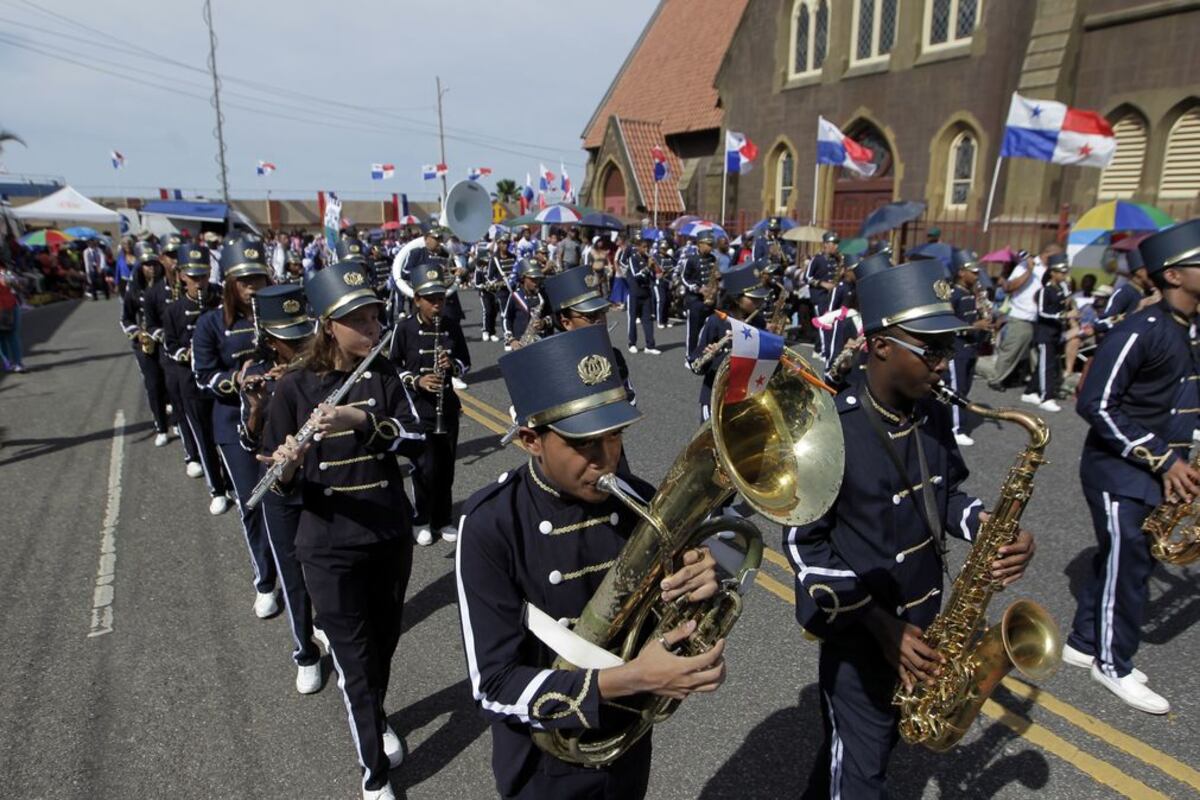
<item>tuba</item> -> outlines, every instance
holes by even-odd
[[[909,744],[922,744],[936,752],[946,752],[961,739],[996,686],[1014,667],[1033,680],[1045,679],[1055,672],[1061,660],[1062,640],[1055,622],[1041,606],[1030,600],[1017,600],[1007,608],[998,626],[988,627],[985,614],[993,594],[1002,587],[991,578],[991,568],[1000,547],[1013,543],[1019,532],[1019,520],[1032,493],[1035,470],[1046,461],[1043,454],[1050,438],[1050,430],[1041,418],[1015,409],[994,410],[968,402],[942,385],[934,393],[943,403],[959,405],[985,418],[1012,422],[1023,428],[1030,439],[1026,448],[1019,454],[1002,487],[1000,497],[989,519],[981,525],[963,568],[955,580],[949,602],[924,632],[922,639],[947,659],[933,685],[919,684],[909,693],[900,684],[892,701],[900,710],[899,731]]]
[[[752,582],[762,558],[763,543],[760,532],[749,520],[729,517],[706,519],[736,491],[760,513],[785,525],[804,524],[820,517],[836,498],[844,468],[844,444],[833,400],[787,366],[778,368],[765,390],[741,402],[726,404],[722,401],[728,384],[728,361],[719,368],[714,382],[712,414],[676,459],[647,508],[621,491],[614,476],[603,476],[599,485],[632,509],[641,519],[572,629],[577,635],[629,661],[645,643],[692,619],[698,623],[691,637],[677,647],[676,653],[690,657],[707,651],[732,628],[742,609],[742,590]],[[604,729],[533,730],[533,742],[557,759],[594,768],[611,763],[677,709],[679,701],[644,693],[605,704],[606,723]],[[683,552],[719,532],[732,530],[735,538],[719,546],[735,546],[743,557],[739,569],[710,600],[692,605],[681,599],[663,604],[658,584]],[[553,669],[578,668],[558,656]],[[789,357],[803,365],[798,355],[788,352]]]
[[[1164,499],[1143,522],[1142,530],[1150,539],[1151,553],[1158,560],[1166,564],[1183,566],[1188,565],[1200,558],[1200,498],[1188,503],[1180,501],[1168,501]],[[1190,462],[1193,468],[1200,468],[1200,448]]]

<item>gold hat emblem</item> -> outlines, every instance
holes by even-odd
[[[359,245],[353,244],[348,247],[349,252],[354,253],[360,253],[361,249]]]
[[[296,314],[300,312],[301,308],[301,304],[296,299],[288,299],[283,302],[282,309],[286,314]]]
[[[589,288],[595,288],[598,283],[597,275],[590,273],[584,276],[584,281],[585,285]]]
[[[198,250],[191,250],[189,253],[189,257],[194,260],[199,260],[202,256],[202,252]]]
[[[952,290],[950,283],[944,279],[939,279],[933,282],[933,290],[936,297],[940,300],[947,301],[951,298]]]
[[[583,358],[577,365],[577,371],[581,381],[588,386],[593,386],[608,380],[612,374],[612,365],[606,357],[598,354],[592,354]]]
[[[364,275],[357,271],[349,271],[343,277],[343,282],[350,286],[361,286],[365,281]]]
[[[439,272],[435,269],[431,269],[426,272],[425,276],[427,280],[435,280],[440,277]]]
[[[244,254],[246,258],[251,260],[259,258],[259,251],[255,249],[251,248],[244,249]]]

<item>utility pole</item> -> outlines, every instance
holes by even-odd
[[[435,76],[437,91],[437,102],[440,156],[439,164],[446,164],[446,159],[443,120],[442,101],[443,96],[447,90],[443,90],[440,80],[440,76]],[[446,176],[444,173],[440,176],[441,182],[441,195],[443,210],[445,205],[447,194],[447,183]]]
[[[221,111],[219,90],[220,86],[216,62],[216,37],[212,19],[211,0],[204,0],[203,17],[208,29],[210,46],[208,65],[213,84],[213,94],[211,102],[216,114],[216,125],[214,133],[218,143],[217,161],[220,168],[220,181],[223,201],[228,205],[229,197],[225,143],[223,135],[223,115]]]

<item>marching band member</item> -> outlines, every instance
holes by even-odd
[[[142,378],[156,433],[154,443],[157,448],[168,444],[168,422],[166,410],[167,390],[162,366],[155,351],[159,345],[149,327],[147,316],[152,291],[163,279],[163,270],[157,247],[152,242],[142,241],[135,244],[135,257],[137,265],[123,299],[121,324],[124,332],[132,341],[132,347]]]
[[[520,426],[519,436],[531,460],[478,492],[466,504],[460,526],[456,570],[461,625],[472,692],[492,727],[492,769],[502,798],[627,798],[637,800],[646,794],[651,758],[651,733],[606,768],[586,768],[562,762],[542,752],[530,739],[533,729],[603,727],[607,705],[631,694],[647,692],[675,698],[716,690],[724,679],[723,640],[703,656],[683,658],[668,650],[693,632],[692,622],[646,644],[631,662],[603,669],[549,670],[554,655],[526,625],[526,605],[535,606],[566,626],[579,615],[639,519],[620,502],[595,487],[599,476],[616,471],[624,429],[641,414],[625,400],[606,329],[594,324],[550,337],[499,359]],[[702,600],[716,593],[715,562],[705,547],[687,552],[681,568],[662,582],[664,599]],[[626,490],[648,502],[654,488],[632,476],[621,476]]]
[[[412,565],[411,513],[395,453],[415,457],[413,446],[421,440],[411,397],[388,360],[375,360],[336,407],[323,402],[349,375],[380,339],[382,302],[354,263],[336,263],[310,277],[305,288],[318,327],[304,351],[303,364],[282,376],[269,403],[263,440],[264,460],[287,464],[275,490],[284,502],[301,507],[295,545],[319,625],[325,633],[350,719],[351,730],[363,771],[363,798],[395,798],[387,777],[403,758],[402,743],[386,721],[385,702],[392,660],[400,636],[404,597]],[[319,439],[297,446],[295,435],[308,421],[316,427]]]
[[[649,258],[649,239],[641,238],[626,259],[626,272],[629,294],[626,306],[627,320],[628,350],[633,354],[638,353],[637,321],[641,321],[645,339],[645,345],[643,352],[657,356],[662,353],[656,346],[654,335],[655,300],[652,286],[655,276]]]
[[[784,529],[784,549],[795,572],[796,618],[809,633],[820,638],[819,682],[826,735],[805,795],[814,797],[885,798],[887,763],[898,738],[897,711],[891,701],[898,677],[905,686],[935,678],[939,656],[919,638],[940,607],[946,533],[970,541],[978,531],[982,504],[959,489],[968,472],[952,439],[949,411],[928,396],[953,352],[953,333],[966,327],[950,307],[951,290],[940,262],[922,259],[859,279],[858,296],[870,350],[865,384],[840,393],[836,399],[847,453],[886,453],[886,457],[847,460],[840,491],[830,511],[812,524]],[[1022,530],[1015,543],[1003,548],[991,574],[1006,586],[1021,576],[1034,550],[1031,535]]]
[[[841,353],[848,340],[857,336],[859,332],[850,310],[856,307],[856,288],[858,259],[854,256],[846,256],[838,280],[829,296],[829,307],[821,317],[814,319],[814,324],[829,344],[824,353],[824,374],[829,375],[834,362]],[[764,316],[770,316],[770,309],[764,308]]]
[[[1146,269],[1139,250],[1134,249],[1126,252],[1126,263],[1129,269],[1126,281],[1119,280],[1096,322],[1094,328],[1099,337],[1103,337],[1119,322],[1129,315],[1162,300]]]
[[[507,278],[501,269],[501,241],[506,242],[506,238],[498,237],[490,254],[484,243],[477,243],[473,281],[479,293],[481,308],[481,342],[500,341],[496,333],[496,319],[501,306],[499,299],[502,291],[506,291]]]
[[[977,357],[977,348],[990,329],[991,321],[981,317],[977,304],[977,287],[979,279],[979,270],[976,253],[966,250],[954,250],[952,262],[955,268],[955,281],[950,301],[956,316],[968,323],[970,327],[955,334],[955,353],[947,371],[948,385],[959,397],[968,398],[972,387]],[[975,441],[963,430],[962,411],[957,404],[951,407],[953,431],[956,443],[961,447],[972,446]]]
[[[607,311],[610,304],[601,292],[600,283],[594,272],[585,267],[574,267],[550,277],[545,282],[544,292],[558,328],[566,332],[593,325],[605,327],[607,332]],[[628,366],[621,351],[614,349],[614,359],[619,377],[626,390],[626,398],[631,405],[636,405],[636,394],[630,379]]]
[[[444,315],[448,276],[438,264],[427,263],[412,274],[415,313],[398,324],[389,357],[399,371],[403,384],[415,401],[416,429],[425,435],[423,449],[415,460],[412,481],[414,491],[416,543],[423,546],[431,544],[435,530],[445,542],[454,542],[458,536],[451,513],[461,403],[449,379],[467,374],[471,361],[466,341],[458,321]],[[439,403],[444,433],[436,433]],[[435,362],[435,356],[440,350],[440,363]]]
[[[197,322],[192,342],[192,368],[196,383],[213,399],[212,424],[214,436],[226,472],[232,484],[252,565],[256,595],[253,612],[262,620],[278,613],[275,567],[263,523],[261,505],[251,509],[245,505],[258,480],[259,468],[254,456],[242,448],[238,431],[240,402],[239,389],[243,366],[256,352],[256,333],[253,310],[253,295],[269,283],[270,269],[265,260],[264,243],[258,236],[248,235],[227,240],[222,248],[220,267],[225,279],[222,306],[204,313]]]
[[[1167,714],[1169,701],[1148,687],[1146,675],[1134,667],[1154,560],[1141,524],[1162,500],[1189,502],[1200,493],[1200,474],[1187,463],[1195,422],[1196,402],[1186,409],[1177,406],[1180,388],[1196,387],[1198,378],[1190,335],[1200,297],[1200,220],[1194,219],[1149,236],[1138,245],[1147,272],[1162,298],[1155,304],[1130,315],[1100,342],[1079,392],[1075,409],[1090,425],[1079,466],[1082,488],[1091,513],[1099,548],[1092,561],[1092,571],[1078,597],[1078,605],[1062,659],[1068,664],[1091,669],[1092,678],[1133,708],[1152,714]],[[1186,425],[1179,424],[1179,414],[1186,414]]]
[[[517,264],[516,272],[521,283],[511,294],[504,311],[505,351],[518,349],[529,325],[534,324],[543,324],[544,317],[548,315],[541,289],[544,276],[537,264],[526,259],[521,259]],[[548,334],[550,331],[540,331],[539,336]]]
[[[307,312],[307,300],[301,286],[284,284],[264,288],[255,294],[260,335],[258,358],[243,367],[240,380],[240,445],[248,452],[257,454],[261,449],[266,421],[266,410],[282,376],[289,370],[298,366],[301,353],[313,334],[313,321]],[[318,692],[322,685],[319,650],[313,636],[312,606],[296,551],[296,537],[300,521],[301,507],[285,501],[278,493],[268,492],[262,499],[263,524],[282,588],[284,606],[294,643],[292,658],[297,667],[296,689],[301,695]],[[266,470],[265,465],[260,468],[259,479]]]
[[[706,297],[704,291],[711,281],[710,272],[717,269],[716,260],[712,253],[713,237],[711,231],[704,231],[698,236],[696,242],[696,251],[686,256],[681,266],[681,278],[686,291],[685,304],[686,331],[685,336],[685,363],[690,367],[691,355],[695,350],[702,331],[717,301],[717,297]]]
[[[395,318],[399,318],[401,314],[408,312],[413,294],[411,279],[413,271],[433,259],[438,258],[442,250],[442,242],[449,231],[439,226],[433,226],[421,237],[416,237],[404,245],[394,259],[392,267],[392,279],[398,290],[393,305]]]
[[[804,281],[809,286],[810,298],[816,313],[821,314],[829,310],[830,295],[836,285],[835,278],[839,270],[840,256],[839,251],[840,239],[836,233],[829,231],[822,236],[822,252],[813,257],[810,261],[804,275]],[[825,335],[818,338],[816,352],[823,356],[831,348]]]
[[[214,516],[224,514],[229,508],[227,479],[221,467],[213,430],[213,400],[203,392],[194,380],[192,369],[193,354],[192,343],[199,318],[207,311],[221,305],[221,290],[211,284],[211,262],[208,249],[200,245],[189,245],[183,251],[176,268],[183,285],[183,295],[168,306],[163,323],[164,350],[168,360],[165,367],[168,374],[173,373],[181,393],[178,415],[182,428],[188,432],[195,444],[197,460],[193,462],[201,471],[211,496],[209,511]]]
[[[709,358],[702,371],[703,378],[699,400],[701,421],[709,420],[711,412],[711,393],[717,370],[726,356],[725,337],[731,330],[731,324],[719,315],[715,314],[708,317],[689,360],[689,367],[694,369],[697,362],[703,355]],[[760,310],[770,290],[762,284],[758,274],[751,265],[727,272],[721,279],[720,310],[729,316],[745,321]],[[749,321],[753,326],[763,328],[764,322],[760,312]]]
[[[178,254],[182,241],[178,235],[172,234],[163,239],[160,259],[164,272],[164,279],[152,287],[147,297],[146,321],[152,335],[160,344],[158,355],[163,372],[166,391],[171,413],[169,417],[174,420],[172,432],[179,436],[183,445],[186,475],[197,479],[204,474],[195,440],[191,431],[184,421],[184,393],[191,382],[190,365],[183,369],[171,358],[172,348],[165,346],[164,325],[170,308],[178,299],[182,291],[178,268]]]
[[[654,261],[657,266],[653,283],[655,321],[659,329],[667,328],[675,326],[669,317],[671,301],[672,285],[676,265],[667,239],[664,237],[657,240],[653,247],[654,253]]]
[[[1056,401],[1062,369],[1059,357],[1062,335],[1066,321],[1078,318],[1079,312],[1069,306],[1069,288],[1066,282],[1069,272],[1067,257],[1063,252],[1049,256],[1037,300],[1037,320],[1034,330],[1034,343],[1038,350],[1038,367],[1031,375],[1022,401],[1037,405],[1044,411],[1055,412],[1062,410]]]
[[[298,285],[302,283],[304,272],[303,259],[303,254],[298,250],[289,249],[286,254],[285,261],[285,274],[284,283]]]

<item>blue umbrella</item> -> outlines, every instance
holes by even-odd
[[[578,223],[582,226],[596,228],[619,231],[624,230],[625,226],[618,218],[610,214],[601,212],[590,212],[582,216]]]
[[[711,231],[713,235],[714,239],[724,238],[728,240],[731,239],[725,230],[714,223],[703,220],[699,220],[687,223],[679,229],[679,233],[685,236],[694,237],[706,231]]]
[[[925,210],[926,206],[924,202],[914,201],[896,201],[883,206],[872,212],[863,222],[858,234],[859,237],[868,238],[894,229],[908,222],[918,219]]]
[[[664,237],[664,233],[660,229],[654,228],[642,228],[640,234],[640,235],[643,240],[657,241]]]
[[[788,217],[779,217],[781,225],[781,231],[787,231],[793,228],[797,227],[798,223],[794,220]],[[755,224],[752,228],[756,235],[766,231],[771,218],[765,218]]]
[[[108,240],[108,237],[92,228],[85,226],[77,226],[65,229],[65,232],[78,239],[92,239],[92,238]]]
[[[953,258],[954,249],[951,245],[940,242],[934,242],[930,243],[925,243],[909,249],[906,254],[910,258],[913,256],[923,256],[940,261],[947,270],[951,269]]]

